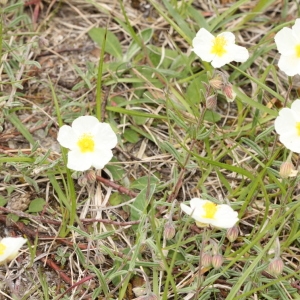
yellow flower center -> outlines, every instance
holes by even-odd
[[[88,134],[83,134],[85,135],[81,136],[77,143],[78,147],[79,147],[81,152],[84,153],[90,152],[94,152],[95,144],[94,140],[92,136]]]
[[[204,211],[205,211],[205,215],[203,215],[203,218],[213,219],[217,210],[217,206],[216,204],[211,202],[207,202],[207,203],[203,205]]]
[[[300,44],[296,45],[295,49],[296,53],[296,57],[299,58],[300,58]]]
[[[297,135],[300,136],[300,122],[296,122],[296,125]]]
[[[0,255],[3,255],[6,249],[6,246],[0,243]]]
[[[213,42],[213,47],[212,45],[211,52],[212,54],[216,54],[217,56],[221,57],[228,51],[225,48],[225,47],[227,43],[226,39],[222,36],[217,36]]]

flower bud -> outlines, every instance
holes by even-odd
[[[237,226],[233,226],[232,228],[227,229],[227,231],[226,235],[228,239],[230,242],[234,242],[237,238],[239,234],[239,230]]]
[[[166,225],[165,223],[164,232],[164,237],[168,240],[172,239],[175,235],[176,231],[174,223],[171,221],[167,221]]]
[[[228,84],[223,87],[223,92],[226,97],[227,101],[230,102],[234,101],[235,97],[236,99],[236,94],[233,90],[232,85],[228,83]]]
[[[146,288],[141,286],[136,287],[132,288],[132,290],[134,293],[136,297],[142,296],[146,294]]]
[[[94,170],[88,170],[87,172],[86,170],[85,177],[87,178],[87,182],[91,184],[95,183],[96,179],[96,174]]]
[[[278,276],[282,274],[284,266],[284,264],[281,258],[279,257],[275,258],[270,262],[270,263],[267,269],[268,273],[269,273],[274,276]]]
[[[210,110],[212,110],[216,109],[217,105],[217,96],[214,94],[210,96],[206,99],[206,108]]]
[[[212,266],[215,268],[213,269],[219,270],[222,265],[224,261],[224,259],[222,255],[221,254],[217,254],[213,256],[212,259]]]
[[[297,171],[296,171],[292,162],[288,161],[281,163],[279,174],[283,178],[293,177],[297,175]]]
[[[215,77],[210,80],[209,81],[210,86],[217,90],[222,89],[223,85],[223,82],[221,78],[219,77],[221,76],[217,76]]]
[[[77,181],[80,187],[81,185],[82,187],[86,185],[88,181],[86,177],[86,176],[83,175],[79,177]]]
[[[210,267],[212,264],[212,255],[207,252],[204,252],[202,255],[201,259],[201,263],[203,267]]]

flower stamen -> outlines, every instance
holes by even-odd
[[[0,243],[0,255],[3,255],[6,249],[6,246]]]
[[[296,44],[295,50],[297,59],[298,58],[300,58],[300,44],[299,44],[297,46]]]
[[[211,202],[208,202],[203,205],[204,212],[205,210],[205,215],[202,217],[205,218],[213,219],[217,210],[217,206],[216,204]]]
[[[85,134],[78,140],[77,144],[80,149],[81,152],[84,153],[90,152],[94,152],[95,143],[94,140],[92,136],[88,134]]]
[[[213,47],[212,45],[211,52],[212,54],[216,54],[217,56],[222,57],[228,51],[225,48],[225,47],[227,44],[227,43],[226,39],[222,36],[218,36],[214,39],[213,43]]]
[[[300,122],[296,122],[296,125],[297,135],[300,136]]]

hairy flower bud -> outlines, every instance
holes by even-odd
[[[91,184],[95,183],[96,179],[96,174],[94,170],[88,170],[87,172],[86,170],[85,177],[87,178],[87,182]]]
[[[136,300],[158,300],[157,296],[151,292],[147,295],[138,297]]]
[[[278,276],[282,274],[284,266],[284,264],[281,258],[279,257],[277,257],[272,260],[268,266],[267,270],[268,272],[269,273],[274,276]]]
[[[227,231],[226,235],[228,239],[230,242],[234,242],[237,238],[239,234],[239,230],[237,226],[233,226],[232,228],[227,229]]]
[[[77,181],[80,187],[81,185],[82,187],[86,185],[88,181],[86,177],[86,176],[83,175],[79,177]]]
[[[168,240],[172,239],[175,235],[176,231],[174,223],[171,221],[167,221],[167,222],[164,227],[164,237]]]
[[[147,292],[145,287],[140,286],[132,288],[132,290],[134,293],[136,297],[142,296],[146,294],[146,292]]]
[[[213,78],[210,80],[209,81],[210,86],[217,90],[222,89],[223,85],[223,82],[220,76],[217,75],[217,76]]]
[[[206,108],[210,110],[212,110],[216,109],[217,105],[217,96],[214,94],[210,96],[206,99]]]
[[[296,171],[292,162],[288,161],[281,163],[279,174],[283,178],[293,177],[297,175],[297,171]]]
[[[232,102],[234,101],[236,97],[236,93],[233,90],[232,85],[228,83],[228,84],[224,86],[222,92],[223,90],[224,95],[225,95],[228,102]]]
[[[213,269],[219,270],[222,265],[224,261],[224,259],[222,255],[221,254],[217,254],[213,256],[212,259],[212,266],[215,268]]]
[[[202,255],[201,259],[201,263],[203,267],[210,267],[212,264],[212,255],[207,252],[204,252]]]

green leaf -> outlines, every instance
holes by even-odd
[[[277,0],[261,0],[256,2],[258,3],[253,7],[251,12],[246,14],[244,18],[236,25],[237,27],[241,26],[245,23],[249,21],[257,16],[261,16],[262,13],[276,1]]]
[[[206,130],[204,127],[204,130],[198,133],[196,138],[198,139],[196,140],[203,140],[210,136],[215,128],[215,125],[211,126],[209,130]]]
[[[0,196],[0,206],[3,207],[4,207],[4,206],[7,202],[7,201],[4,197]]]
[[[257,143],[245,137],[242,137],[241,140],[245,143],[251,148],[259,155],[260,155],[260,156],[265,158],[266,156],[266,155],[262,149],[257,145]]]
[[[7,216],[7,221],[10,222],[8,221],[18,222],[19,220],[19,216],[15,215],[16,214],[9,213]]]
[[[131,143],[137,143],[139,139],[139,136],[134,130],[130,129],[126,129],[124,133],[124,136],[125,140]]]
[[[204,119],[207,121],[215,123],[221,120],[221,118],[220,114],[216,113],[218,112],[208,110],[205,112]]]
[[[39,192],[39,187],[36,181],[30,177],[25,175],[24,174],[24,178],[27,183],[33,186],[36,192]]]
[[[116,112],[123,114],[134,116],[144,117],[146,118],[163,119],[167,119],[167,117],[163,115],[148,114],[148,113],[141,112],[137,110],[130,110],[118,107],[112,107],[108,106],[107,108],[106,106],[106,110]]]
[[[149,178],[149,176],[143,176],[134,181],[130,186],[131,189],[135,189],[142,190],[146,188],[149,183],[149,181],[151,185],[156,184],[160,181],[159,180],[158,178],[153,176]]]
[[[146,214],[146,209],[150,200],[155,192],[156,186],[155,184],[150,184],[150,186],[147,185],[140,193],[136,198],[134,202],[132,203],[130,213],[131,217],[130,217],[132,221],[139,220],[141,219],[141,215],[144,214]]]
[[[114,193],[110,196],[109,201],[109,202],[111,206],[115,206],[120,204],[130,199],[130,197],[126,195],[118,193]]]
[[[252,107],[254,107],[261,111],[261,112],[266,113],[272,116],[277,116],[278,114],[277,112],[254,100],[250,98],[237,88],[235,87],[233,87],[234,92],[236,93],[238,98],[243,102],[251,106]]]
[[[217,18],[214,18],[210,25],[210,30],[208,31],[215,31],[219,27],[218,25],[228,18],[228,16],[235,13],[235,11],[239,9],[241,5],[249,1],[250,0],[240,0],[231,5],[230,6],[228,9],[224,10],[224,12],[216,17]]]
[[[27,212],[31,212],[33,213],[40,212],[42,211],[44,206],[46,203],[46,201],[42,198],[37,198],[31,201],[28,209]]]
[[[5,114],[7,118],[16,128],[24,137],[29,143],[33,145],[35,142],[35,140],[34,139],[29,131],[20,120],[15,113],[7,112],[6,110]]]
[[[135,41],[133,40],[130,45],[129,44],[128,50],[124,57],[124,61],[128,61],[134,57],[135,55],[135,54],[139,52],[141,48],[139,44]],[[144,30],[138,35],[142,40],[144,45],[145,45],[149,42],[153,35],[153,30],[152,28],[148,28]]]
[[[107,30],[106,43],[105,47],[105,51],[115,57],[115,58],[122,59],[122,50],[121,45],[118,39],[115,34],[110,31]],[[105,34],[105,28],[92,28],[88,33],[91,38],[95,42],[101,47]]]
[[[176,160],[181,164],[183,164],[185,158],[184,158],[182,154],[178,152],[176,148],[170,143],[167,141],[162,142],[164,143],[160,143],[160,148],[166,151],[175,157]]]
[[[124,179],[124,172],[125,174],[124,168],[119,165],[115,165],[111,164],[112,165],[106,165],[105,168],[109,170],[112,176],[115,181],[122,180],[123,177]],[[118,162],[118,160],[117,159],[113,157],[111,161],[112,162]]]

